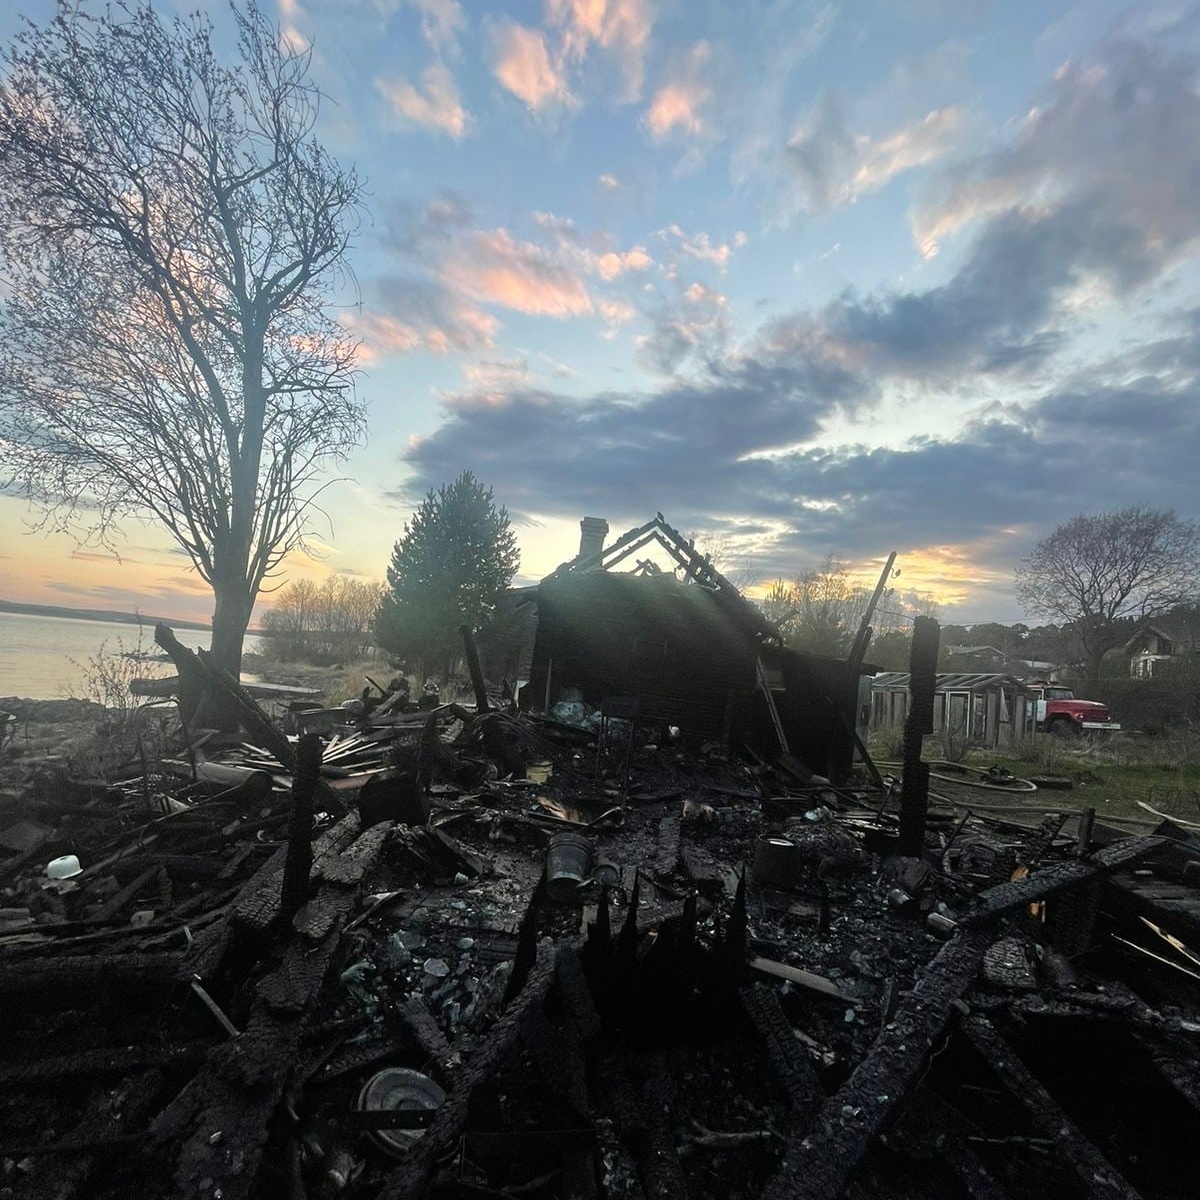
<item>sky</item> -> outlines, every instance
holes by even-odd
[[[471,469],[509,509],[522,549],[521,581],[535,580],[577,552],[581,516],[605,517],[614,536],[660,512],[675,526],[722,546],[726,570],[762,581],[794,577],[834,554],[870,583],[895,549],[904,586],[929,595],[952,622],[1019,620],[1012,567],[1042,537],[1075,514],[1140,504],[1200,517],[1200,337],[1200,10],[1195,4],[956,0],[555,0],[485,4],[451,0],[267,0],[288,44],[312,48],[312,73],[326,97],[317,131],[327,146],[368,180],[367,214],[352,253],[355,293],[343,297],[338,317],[361,342],[359,389],[369,405],[369,438],[328,487],[311,557],[292,556],[285,577],[383,576],[392,546],[421,495]],[[0,598],[205,618],[212,609],[207,587],[154,527],[130,523],[120,560],[32,527],[37,515],[12,496],[0,496]],[[0,15],[0,37],[11,37],[19,12],[41,23],[53,11],[49,0],[20,0]]]

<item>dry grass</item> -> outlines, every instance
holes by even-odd
[[[1154,820],[1137,802],[1145,803],[1170,815],[1192,821],[1200,820],[1200,739],[1193,731],[1153,736],[1119,735],[1101,738],[1058,739],[1048,734],[1036,734],[1031,742],[1009,752],[974,751],[969,760],[973,766],[1005,765],[1013,774],[1027,777],[1044,775],[1070,778],[1074,783],[1070,804],[1077,807],[1094,806],[1102,813]]]

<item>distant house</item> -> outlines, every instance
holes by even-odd
[[[1190,656],[1200,655],[1200,613],[1170,615],[1147,622],[1140,626],[1124,647],[1130,658],[1130,675],[1139,678],[1152,678],[1157,665],[1164,662],[1180,661]]]
[[[946,654],[948,658],[960,660],[964,668],[969,666],[977,670],[998,670],[1003,666],[1006,656],[1004,651],[991,645],[952,645],[946,648]]]

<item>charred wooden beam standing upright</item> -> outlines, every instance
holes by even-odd
[[[910,656],[910,708],[905,724],[899,843],[897,849],[901,854],[915,856],[920,854],[924,843],[929,791],[929,766],[921,760],[923,736],[933,731],[934,698],[940,635],[939,623],[932,618],[919,616],[915,619]]]
[[[300,739],[297,749],[288,835],[288,844],[282,883],[281,908],[284,918],[291,918],[308,899],[309,880],[313,862],[312,839],[314,796],[318,784],[322,752],[321,738],[315,734],[308,734]]]
[[[465,654],[476,701],[476,711],[480,713],[487,712],[489,708],[485,686],[476,645],[469,624],[460,624],[459,631],[464,643]]]

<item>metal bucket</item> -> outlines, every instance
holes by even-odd
[[[789,838],[781,835],[763,835],[757,839],[751,871],[751,877],[755,885],[762,887],[785,889],[793,887],[800,881],[802,855],[800,847]]]
[[[570,902],[575,898],[578,888],[590,875],[594,858],[594,849],[589,839],[572,832],[560,832],[551,837],[546,854],[546,870],[547,888],[551,899],[560,902]]]

